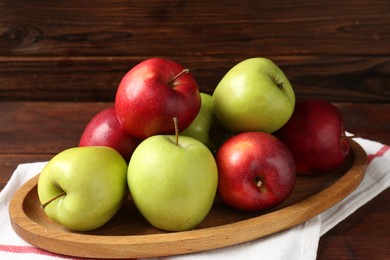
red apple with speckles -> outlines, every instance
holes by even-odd
[[[172,118],[176,117],[179,124],[179,130],[183,130],[189,126],[198,114],[201,104],[201,99],[197,84],[195,80],[188,70],[183,67],[179,64],[170,60],[159,58],[151,58],[141,62],[132,68],[122,79],[117,90],[115,101],[115,105],[117,116],[122,126],[129,134],[138,138],[143,139],[158,134],[174,134],[175,130],[172,122]]]
[[[92,118],[85,128],[79,142],[79,146],[107,146],[112,148],[118,151],[122,155],[124,159],[128,162],[133,152],[140,142],[140,140],[130,135],[123,129],[116,116],[114,105],[101,111]]]
[[[270,134],[262,132],[244,132],[228,139],[218,150],[216,156],[216,160],[219,174],[218,187],[218,194],[222,201],[233,208],[243,211],[257,211],[271,208],[277,206],[288,198],[295,186],[296,176],[294,160],[287,146],[274,136]]]
[[[329,173],[339,168],[347,159],[350,153],[350,145],[348,139],[345,134],[342,117],[337,107],[331,103],[325,100],[311,99],[297,101],[293,114],[289,121],[278,131],[274,133],[277,137],[287,145],[293,154],[296,165],[296,170],[298,173],[311,175]]]

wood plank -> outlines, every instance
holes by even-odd
[[[67,148],[77,146],[84,128],[94,115],[111,104],[105,103],[48,103],[44,102],[40,103],[8,102],[0,102],[0,109],[2,116],[0,119],[1,130],[0,131],[0,141],[1,153],[6,154],[48,154],[57,153]]]
[[[279,1],[266,0],[261,2],[248,0],[244,3],[240,1],[182,1],[174,0],[161,2],[149,0],[145,1],[105,0],[89,2],[85,1],[33,1],[23,1],[3,0],[0,6],[1,32],[0,56],[25,56],[29,55],[46,56],[174,56],[179,55],[185,57],[228,57],[232,59],[238,56],[268,55],[315,54],[327,55],[331,54],[350,55],[389,55],[388,43],[390,39],[389,24],[389,2],[384,0],[364,1],[291,1],[287,0]]]
[[[0,101],[106,101],[110,102],[114,101],[116,90],[121,79],[130,68],[150,56],[132,56],[110,57],[20,57],[8,58],[0,57]],[[291,82],[297,95],[303,97],[319,97],[338,102],[390,102],[390,92],[388,86],[390,82],[390,55],[381,57],[367,56],[307,56],[274,56],[268,57],[276,62],[283,70]],[[190,69],[197,81],[201,91],[211,93],[228,70],[243,59],[243,56],[237,56],[231,59],[227,58],[166,56],[164,57],[175,61]]]
[[[85,126],[92,118],[95,114],[114,103],[52,102],[0,102],[0,109],[2,116],[0,119],[1,130],[0,131],[0,145],[2,154],[24,154],[28,153],[43,154],[49,154],[56,153],[64,149],[78,145],[79,139]],[[378,104],[374,106],[366,104],[334,103],[340,108],[345,124],[347,130],[364,138],[373,139],[390,145],[390,137],[388,134],[390,131],[390,104]]]
[[[122,76],[135,64],[148,57],[165,57],[176,61],[190,68],[204,92],[211,92],[228,69],[238,62],[249,57],[264,56],[275,60],[286,72],[295,87],[297,94],[307,96],[317,95],[333,101],[388,102],[390,94],[386,86],[389,82],[390,39],[389,22],[389,2],[384,0],[366,1],[288,1],[245,1],[205,1],[148,1],[101,0],[92,2],[84,1],[79,2],[59,1],[54,2],[39,0],[34,2],[5,0],[0,5],[0,100],[47,101],[113,101],[116,88]]]
[[[358,260],[377,259],[387,259],[390,255],[390,249],[388,245],[390,244],[390,229],[388,228],[390,207],[390,189],[388,189],[360,208],[355,212],[321,237],[319,244],[317,256],[317,260],[338,259],[354,259]]]
[[[387,145],[390,145],[390,104],[365,104],[343,103],[334,103],[338,107],[341,112],[346,130],[351,132],[363,138],[380,142]]]

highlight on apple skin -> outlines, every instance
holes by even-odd
[[[228,131],[236,134],[244,132],[257,131],[271,133],[275,132],[287,122],[293,113],[295,102],[295,95],[292,87],[288,79],[281,69],[272,61],[266,58],[258,57],[243,60],[231,68],[221,80],[215,89],[212,96],[214,112],[218,120]]]
[[[262,132],[246,132],[236,135],[227,140],[220,148],[216,155],[219,176],[218,181],[218,194],[223,202],[235,209],[243,211],[258,211],[268,209],[280,204],[288,198],[294,188],[296,180],[295,163],[292,155],[287,146],[274,136],[270,134]]]
[[[144,140],[135,150],[129,164],[128,171],[128,183],[130,192],[135,204],[141,213],[150,224],[159,229],[170,231],[183,231],[192,229],[202,222],[212,208],[218,184],[218,171],[214,157],[210,150],[202,143],[194,138],[186,136],[162,135],[156,135]]]
[[[44,167],[39,176],[37,188],[39,199],[43,209],[48,218],[70,230],[77,231],[86,231],[95,229],[100,227],[110,220],[122,206],[128,194],[127,179],[127,164],[121,155],[113,148],[102,146],[96,147],[89,146],[85,147],[76,147],[67,149],[54,156]]]
[[[116,115],[114,106],[110,106],[96,114],[87,125],[84,130],[79,141],[79,147],[88,146],[107,146],[113,148],[119,152],[124,158],[128,162],[133,152],[137,146],[141,141],[127,133],[122,126],[118,120]]]
[[[153,135],[162,134],[175,134],[172,118],[177,117],[179,124],[179,129],[184,129],[188,127],[195,118],[199,111],[201,106],[201,98],[197,83],[188,70],[179,64],[170,60],[159,58],[151,58],[141,62],[128,71],[122,79],[117,90],[115,100],[115,108],[118,119],[124,128],[130,135],[142,140]]]
[[[287,145],[293,154],[296,165],[296,171],[301,174],[307,174],[312,175],[329,173],[339,168],[347,159],[351,152],[350,144],[348,138],[346,137],[341,114],[337,107],[331,103],[325,100],[316,99],[298,100],[293,114],[289,121],[280,129],[274,134]]]

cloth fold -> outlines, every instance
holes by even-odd
[[[390,147],[381,143],[361,138],[353,139],[362,146],[368,156],[368,164],[365,176],[363,180],[356,190],[334,206],[311,219],[301,224],[287,230],[262,238],[241,244],[220,249],[186,255],[166,257],[162,259],[221,259],[225,260],[232,259],[267,259],[271,260],[292,259],[311,260],[316,259],[319,239],[324,234],[363,205],[390,186]],[[19,164],[5,187],[0,194],[0,259],[31,259],[76,259],[71,257],[59,255],[34,247],[19,237],[13,230],[10,223],[8,210],[10,201],[15,191],[27,181],[41,171],[46,162]]]

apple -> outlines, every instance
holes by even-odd
[[[222,128],[222,127],[215,117],[212,105],[212,96],[206,93],[200,93],[201,97],[201,107],[199,112],[196,117],[190,125],[180,133],[181,135],[188,136],[192,137],[200,141],[204,144],[214,153],[219,146],[224,140],[223,138],[229,134]]]
[[[201,97],[201,105],[200,110],[195,118],[189,126],[180,133],[181,135],[188,136],[192,137],[200,141],[208,147],[212,147],[212,140],[210,140],[209,132],[214,120],[214,114],[212,106],[212,99],[210,95],[205,93],[200,93]]]
[[[119,122],[116,115],[114,105],[104,109],[94,116],[85,128],[83,132],[79,142],[79,146],[107,146],[113,148],[119,152],[124,158],[128,162],[130,159],[132,153],[141,140],[138,139],[128,134],[123,128]]]
[[[130,135],[140,139],[144,139],[153,135],[160,134],[174,134],[174,127],[172,123],[172,118],[177,117],[179,124],[179,129],[185,129],[192,123],[199,111],[201,106],[201,99],[197,84],[189,70],[170,60],[159,58],[151,58],[141,62],[128,71],[121,81],[118,87],[115,99],[115,107],[118,119],[122,126]]]
[[[345,134],[342,117],[337,107],[325,100],[311,99],[297,101],[293,115],[287,123],[274,134],[289,147],[294,157],[296,164],[296,172],[304,174],[315,174],[328,173],[337,169],[344,163],[349,156],[350,152],[350,144]]]
[[[271,133],[277,130],[287,122],[293,113],[295,102],[295,95],[292,86],[283,71],[272,61],[268,59],[259,57],[255,57],[243,61],[231,68],[218,84],[212,96],[214,112],[219,122],[229,131],[233,133],[256,131]]]
[[[38,182],[38,196],[43,209],[49,219],[60,224],[68,229],[76,231],[86,231],[95,229],[103,225],[111,219],[119,209],[125,200],[128,194],[127,179],[127,164],[123,158],[115,149],[108,147],[77,147],[66,149],[55,156],[45,165],[40,174]]]
[[[228,139],[219,149],[216,155],[216,159],[219,175],[218,192],[219,196],[223,202],[235,209],[243,211],[252,212],[271,208],[281,203],[287,199],[291,193],[295,185],[296,178],[295,167],[293,157],[287,146],[271,134],[263,132],[245,132],[236,135]]]
[[[130,161],[128,169],[128,183],[131,195],[137,208],[149,223],[155,227],[168,231],[183,231],[195,228],[208,214],[212,206],[216,194],[218,179],[218,172],[214,157],[210,150],[201,142],[191,137],[181,136],[175,135],[155,135],[144,140],[135,150]]]

